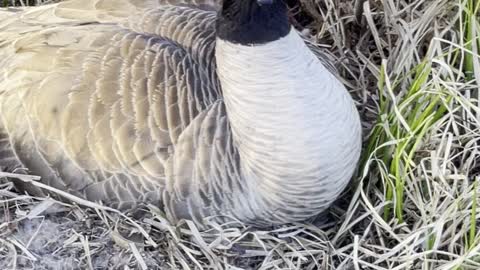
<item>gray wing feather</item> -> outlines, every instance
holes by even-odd
[[[170,157],[166,167],[167,183],[164,194],[164,201],[167,205],[167,213],[172,219],[189,218],[201,222],[203,217],[228,213],[229,210],[233,209],[231,200],[242,196],[232,196],[231,192],[242,193],[242,178],[239,168],[239,156],[232,143],[231,131],[228,122],[223,101],[218,101],[196,117],[190,126],[182,133],[176,146],[175,154]]]
[[[3,147],[0,151],[11,151],[19,163],[23,163],[33,174],[41,175],[48,185],[95,200],[100,200],[118,207],[129,207],[140,201],[160,201],[166,184],[165,167],[175,151],[175,145],[196,118],[221,97],[213,59],[215,34],[214,26],[215,14],[209,11],[169,5],[161,6],[129,19],[123,15],[124,8],[103,10],[109,1],[82,1],[82,10],[76,0],[47,8],[28,10],[9,18],[9,22],[0,25],[0,108],[3,127],[13,145]],[[147,6],[155,1],[126,1],[134,6]],[[85,15],[84,9],[93,9],[97,11]],[[7,158],[1,158],[0,165],[7,164]],[[106,24],[96,18],[111,21]],[[41,21],[40,27],[34,23]]]

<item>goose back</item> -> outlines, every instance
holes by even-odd
[[[168,184],[166,174],[172,174],[174,157],[179,140],[190,141],[185,134],[204,133],[204,137],[216,132],[201,125],[210,118],[219,119],[224,113],[220,100],[220,89],[215,70],[214,51],[215,29],[215,13],[211,10],[166,4],[161,1],[71,1],[56,5],[32,9],[6,11],[1,13],[0,36],[0,107],[3,128],[1,165],[14,169],[19,167],[28,168],[30,173],[41,175],[48,185],[94,200],[100,200],[120,208],[135,206],[136,202],[161,201],[164,190],[180,190],[178,181]],[[178,164],[183,164],[181,158],[194,159],[190,156],[178,154],[175,159]],[[45,193],[28,185],[28,191],[39,195]]]

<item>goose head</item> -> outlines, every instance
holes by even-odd
[[[217,20],[217,35],[219,39],[225,40],[234,43],[245,45],[263,44],[274,41],[286,36],[290,32],[291,26],[289,22],[287,4],[282,0],[224,0],[223,5]]]

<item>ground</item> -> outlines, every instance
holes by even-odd
[[[480,129],[479,85],[480,81],[479,30],[479,0],[402,0],[380,1],[301,0],[300,6],[294,1],[289,1],[295,26],[304,33],[334,62],[341,78],[357,102],[364,124],[364,149],[358,171],[349,188],[325,215],[300,224],[289,224],[276,228],[256,229],[234,221],[226,224],[211,224],[201,231],[191,223],[170,224],[154,206],[146,208],[144,216],[129,216],[101,206],[86,206],[82,200],[70,205],[43,198],[35,198],[17,193],[10,182],[4,178],[0,185],[0,269],[173,269],[480,269],[479,188],[477,184]],[[34,5],[41,1],[28,1]]]

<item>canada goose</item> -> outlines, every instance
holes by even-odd
[[[281,0],[225,0],[217,16],[213,1],[198,1],[201,7],[190,4],[174,5],[166,2],[183,2],[178,0],[75,0],[41,7],[0,11],[0,110],[1,116],[0,165],[11,170],[27,168],[29,173],[42,176],[43,183],[85,198],[123,209],[135,207],[140,201],[161,205],[171,220],[186,218],[201,223],[204,217],[228,215],[255,225],[270,225],[304,220],[325,210],[347,185],[357,164],[361,147],[361,130],[358,112],[351,97],[342,84],[325,68],[288,21],[286,4]],[[24,184],[23,189],[34,195],[46,195],[43,190]]]

